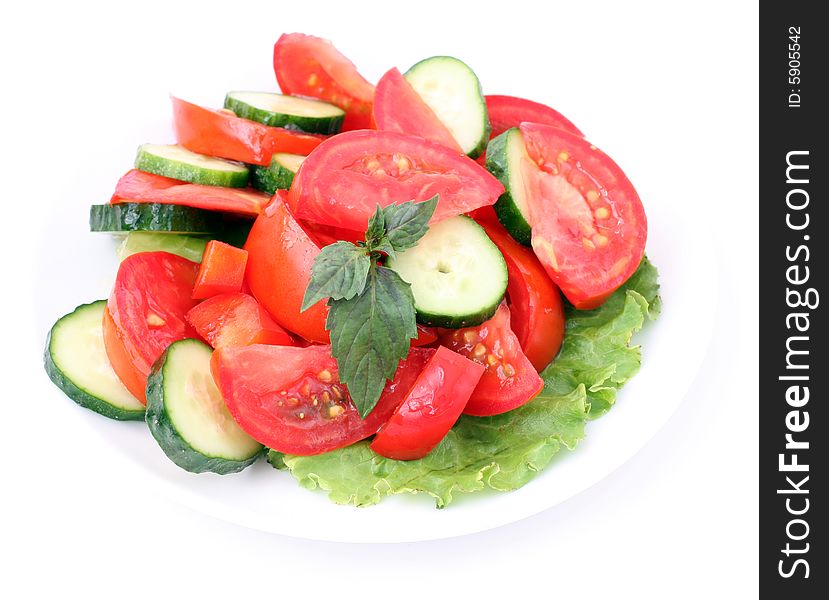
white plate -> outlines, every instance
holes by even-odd
[[[557,504],[596,483],[625,462],[655,434],[676,409],[696,375],[709,344],[714,318],[716,291],[716,265],[707,226],[693,210],[677,211],[669,187],[648,181],[648,171],[640,169],[633,178],[644,198],[649,220],[648,254],[660,270],[663,301],[663,315],[636,338],[644,345],[643,369],[619,394],[617,405],[608,415],[587,425],[587,437],[574,452],[562,452],[535,480],[516,492],[463,494],[445,510],[435,510],[433,500],[425,495],[388,498],[375,507],[360,509],[335,505],[322,493],[301,489],[289,474],[276,471],[263,461],[239,475],[221,477],[212,474],[192,475],[167,460],[142,423],[117,423],[78,408],[69,427],[82,427],[99,436],[126,462],[136,467],[136,485],[156,484],[168,496],[209,515],[256,529],[304,538],[351,542],[398,542],[444,538],[481,531],[525,518]],[[43,233],[37,277],[36,310],[39,331],[44,336],[54,321],[78,304],[107,296],[117,265],[112,238],[87,233],[88,204],[106,202],[116,179],[133,160],[135,147],[141,142],[170,140],[165,91],[157,91],[163,99],[129,123],[121,124],[117,137],[100,122],[89,134],[92,139],[107,140],[107,146],[85,143],[78,163],[97,165],[95,172],[83,171],[54,195]],[[212,90],[210,98],[221,98],[223,88]],[[619,162],[629,164],[637,155],[633,152]],[[207,95],[189,96],[192,100],[208,102]]]

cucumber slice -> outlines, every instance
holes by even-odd
[[[143,404],[130,393],[117,376],[110,363],[104,346],[102,324],[106,301],[100,300],[95,302],[79,306],[71,313],[58,320],[49,332],[44,355],[44,366],[49,377],[66,395],[80,405],[106,417],[118,420],[143,420],[145,411]]]
[[[408,70],[404,76],[420,96],[449,130],[464,152],[472,158],[479,156],[485,150],[491,129],[486,104],[479,80],[475,74],[465,63],[453,57],[445,56],[437,56],[420,61]]]
[[[310,133],[327,134],[335,134],[340,132],[346,112],[335,105],[319,100],[265,92],[233,91],[228,93],[225,99],[224,107],[234,112],[237,116],[262,123],[266,125]]]
[[[531,246],[531,227],[529,223],[529,207],[523,173],[522,164],[533,161],[527,153],[521,131],[516,127],[507,130],[489,142],[486,157],[486,167],[504,186],[505,190],[493,207],[501,222],[514,239],[526,246]]]
[[[147,384],[147,404],[146,421],[152,434],[166,455],[181,468],[194,473],[209,472],[224,474],[239,472],[254,462],[264,453],[264,448],[241,429],[230,414],[210,372],[211,347],[198,340],[185,339],[172,343],[154,365]]]
[[[418,323],[440,327],[457,328],[479,325],[493,316],[505,294],[508,275],[506,263],[501,253],[482,228],[469,217],[461,215],[452,217],[432,225],[416,246],[389,258],[387,264],[412,286]]]
[[[154,203],[124,203],[116,204],[91,205],[90,209],[89,228],[94,232],[106,232],[115,234],[126,233],[133,231],[149,231],[159,233],[181,233],[201,235],[215,235],[223,232],[223,222],[218,214],[210,211],[177,205]]]
[[[208,240],[184,235],[172,235],[137,231],[133,231],[127,235],[117,251],[118,259],[122,261],[133,254],[142,252],[163,251],[178,255],[194,262],[200,263]]]
[[[242,164],[193,152],[179,145],[167,145],[145,144],[139,147],[134,167],[141,171],[196,184],[238,188],[247,186],[249,174],[248,169]]]
[[[272,195],[279,189],[289,189],[296,173],[306,157],[301,155],[285,153],[274,153],[269,166],[251,165],[251,183],[254,188]]]
[[[224,224],[224,228],[223,233],[213,236],[213,238],[238,248],[243,248],[255,221],[254,219],[236,218],[228,218]]]

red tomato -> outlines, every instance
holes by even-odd
[[[512,328],[524,353],[537,371],[543,370],[557,354],[563,340],[565,328],[565,316],[560,291],[545,272],[544,268],[531,250],[516,242],[500,224],[492,211],[492,218],[479,221],[491,239],[502,252],[508,269],[508,286],[507,290]]]
[[[437,341],[438,337],[437,330],[434,328],[419,324],[417,324],[418,337],[412,340],[411,345],[416,347],[427,346]]]
[[[441,344],[486,367],[485,372],[463,412],[474,416],[486,416],[503,413],[526,403],[536,396],[543,387],[543,381],[522,351],[517,338],[510,327],[510,311],[503,302],[493,318],[476,327],[453,330],[443,330],[439,340]]]
[[[501,95],[487,95],[485,98],[492,129],[490,140],[510,128],[519,126],[521,122],[531,122],[544,124],[559,128],[581,137],[582,133],[572,122],[555,110],[543,104],[516,97]]]
[[[642,260],[647,234],[646,216],[639,197],[630,181],[612,159],[581,137],[550,126],[523,122],[520,126],[529,156],[535,163],[526,162],[523,174],[529,200],[529,222],[532,228],[532,247],[552,279],[577,309],[591,309],[600,305],[633,274]]]
[[[458,419],[485,370],[483,366],[469,360],[441,345],[437,350],[418,377],[414,384],[388,421],[382,426],[370,446],[372,450],[385,457],[398,460],[412,460],[424,457],[442,440]]]
[[[496,214],[492,206],[486,206],[469,212],[467,215],[475,220],[479,224],[483,225],[485,223],[500,223]]]
[[[242,347],[224,347],[215,351],[211,364],[213,375],[232,416],[248,434],[268,447],[286,453],[301,455],[313,455],[348,445],[372,435],[388,420],[413,384],[434,351],[426,349],[413,349],[406,360],[400,363],[393,381],[387,385],[377,405],[365,419],[361,419],[344,385],[339,382],[336,360],[331,356],[330,345],[314,345],[303,348],[283,346],[254,345]]]
[[[317,98],[334,104],[346,111],[343,130],[368,128],[374,92],[374,87],[358,73],[356,67],[327,40],[298,33],[283,34],[275,44],[273,61],[276,78],[283,93]]]
[[[240,292],[244,281],[245,269],[248,255],[247,251],[216,240],[212,240],[207,243],[192,294],[193,299],[202,299],[221,294]]]
[[[128,202],[174,204],[209,210],[228,212],[252,216],[257,216],[270,200],[270,196],[253,190],[191,184],[177,180],[132,169],[120,178],[110,202],[114,204]]]
[[[146,397],[145,388],[148,374],[143,373],[133,367],[133,358],[127,348],[126,343],[121,341],[117,328],[108,310],[105,310],[102,325],[104,343],[107,356],[114,370],[125,387],[137,398],[146,405]]]
[[[310,341],[325,343],[329,342],[329,333],[324,329],[328,311],[325,300],[321,301],[304,312],[300,312],[302,301],[310,276],[312,265],[320,250],[298,223],[283,201],[285,192],[281,190],[276,193],[272,202],[256,220],[248,236],[244,249],[249,252],[245,278],[252,294],[280,325]]]
[[[309,236],[320,248],[340,241],[349,241],[353,243],[364,240],[366,234],[355,231],[316,223],[308,221],[300,221],[301,226]]]
[[[417,136],[441,144],[460,154],[465,154],[448,129],[397,69],[392,67],[378,82],[375,92],[372,116],[372,123],[376,129],[390,131]]]
[[[175,135],[178,142],[193,152],[265,166],[269,165],[273,154],[279,152],[306,155],[324,140],[324,136],[291,131],[277,127],[272,127],[235,116],[232,112],[224,110],[219,111],[206,108],[172,97]]]
[[[252,296],[242,293],[232,293],[213,296],[192,308],[186,315],[187,320],[203,339],[215,348],[226,346],[242,346],[254,344],[295,345],[292,337],[274,321]]]
[[[185,315],[196,303],[190,298],[199,264],[166,252],[144,252],[130,256],[120,263],[113,290],[108,300],[103,323],[105,348],[114,370],[130,392],[144,403],[146,382],[153,364],[172,342],[187,338],[198,338],[197,332],[186,321]]]
[[[441,145],[416,137],[393,132],[364,130],[348,132],[330,138],[305,159],[294,179],[289,195],[289,203],[298,218],[357,231],[365,231],[369,217],[374,213],[377,203],[382,206],[410,200],[425,201],[439,193],[439,202],[433,217],[433,221],[468,212],[481,206],[493,204],[503,190],[501,183],[473,161]]]

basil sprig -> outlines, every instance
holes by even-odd
[[[315,259],[301,309],[305,310],[328,297],[329,312],[325,328],[330,331],[332,354],[337,361],[340,381],[346,385],[361,417],[365,418],[376,405],[387,381],[393,378],[400,360],[408,354],[411,339],[417,337],[414,301],[410,286],[396,272],[380,264],[384,258],[413,247],[426,232],[438,200],[437,195],[428,201],[417,203],[412,201],[378,208],[369,220],[364,242],[355,243],[340,241],[325,247]]]

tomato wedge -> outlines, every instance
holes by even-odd
[[[253,190],[193,184],[133,169],[120,178],[110,201],[112,204],[123,203],[150,203],[173,204],[250,216],[257,216],[270,200],[270,196]]]
[[[526,162],[522,172],[528,196],[533,249],[547,272],[571,303],[578,309],[591,309],[600,305],[634,273],[643,258],[647,234],[647,221],[639,196],[630,181],[612,159],[583,138],[550,126],[523,122],[520,126],[528,154],[534,163]]]
[[[252,294],[258,301],[280,325],[310,341],[325,343],[329,342],[329,333],[324,329],[328,310],[325,301],[321,301],[304,312],[300,312],[303,297],[309,280],[314,259],[321,250],[299,225],[284,202],[284,191],[280,190],[275,195],[272,202],[255,221],[244,247],[249,252],[245,278]]]
[[[326,138],[320,135],[303,133],[265,125],[238,117],[228,111],[208,109],[171,96],[173,105],[174,127],[177,142],[193,152],[265,166],[269,165],[273,154],[277,152],[306,155]]]
[[[300,226],[319,247],[321,247],[335,243],[338,241],[349,241],[353,243],[360,241],[364,241],[366,234],[342,228],[319,224],[308,221],[300,221]]]
[[[316,37],[297,33],[282,35],[274,46],[273,62],[276,78],[283,93],[317,98],[335,104],[347,112],[343,126],[344,130],[369,128],[371,109],[375,88],[359,74],[355,66],[332,45],[330,41]]]
[[[391,417],[380,429],[370,446],[372,450],[385,457],[398,460],[414,460],[427,455],[445,436],[458,419],[471,395],[485,371],[484,366],[469,360],[441,345],[431,358]]]
[[[197,276],[192,295],[194,299],[203,299],[220,294],[238,292],[242,289],[248,253],[244,250],[216,240],[212,240],[207,243]]]
[[[244,293],[230,293],[213,296],[193,307],[186,315],[187,320],[202,338],[215,348],[226,346],[242,346],[254,344],[295,345],[292,337],[274,321],[252,296]]]
[[[501,183],[472,160],[436,143],[396,132],[363,130],[344,133],[331,138],[319,146],[302,164],[289,191],[288,202],[298,218],[357,231],[365,231],[369,217],[374,213],[377,204],[385,206],[395,202],[428,200],[438,193],[440,198],[432,220],[436,221],[494,203],[503,190]]]
[[[440,144],[460,154],[465,154],[449,130],[396,68],[392,68],[381,78],[376,87],[372,116],[372,123],[375,129],[390,131],[417,136]]]
[[[277,451],[300,455],[313,455],[348,445],[374,434],[393,413],[415,381],[434,351],[429,349],[413,349],[405,361],[400,363],[393,381],[386,385],[376,407],[362,420],[344,385],[339,382],[336,360],[331,356],[330,345],[314,345],[303,348],[283,346],[254,345],[243,347],[224,347],[215,351],[211,364],[214,377],[231,414],[243,429],[256,440]]]
[[[531,250],[515,241],[497,220],[493,210],[491,219],[480,219],[479,223],[483,226],[490,238],[502,252],[508,269],[508,283],[507,292],[511,326],[526,357],[539,372],[549,364],[559,351],[564,336],[565,326],[564,309],[560,291],[548,276],[540,262]]]
[[[443,330],[439,340],[441,344],[462,355],[486,367],[485,372],[464,409],[463,413],[478,416],[486,416],[503,413],[526,403],[536,396],[543,387],[543,381],[522,351],[516,335],[510,328],[510,313],[506,304],[502,302],[493,318],[476,327],[453,330]]]
[[[176,255],[165,252],[144,252],[129,256],[120,263],[114,286],[108,301],[103,321],[104,341],[107,355],[116,373],[130,392],[146,404],[145,390],[147,378],[153,364],[173,341],[199,336],[186,320],[186,314],[196,303],[191,296],[199,265]]]
[[[559,112],[543,104],[517,97],[502,95],[486,95],[485,99],[492,128],[490,140],[510,128],[519,126],[523,122],[529,122],[545,124],[567,131],[581,137],[582,133],[576,126]]]

